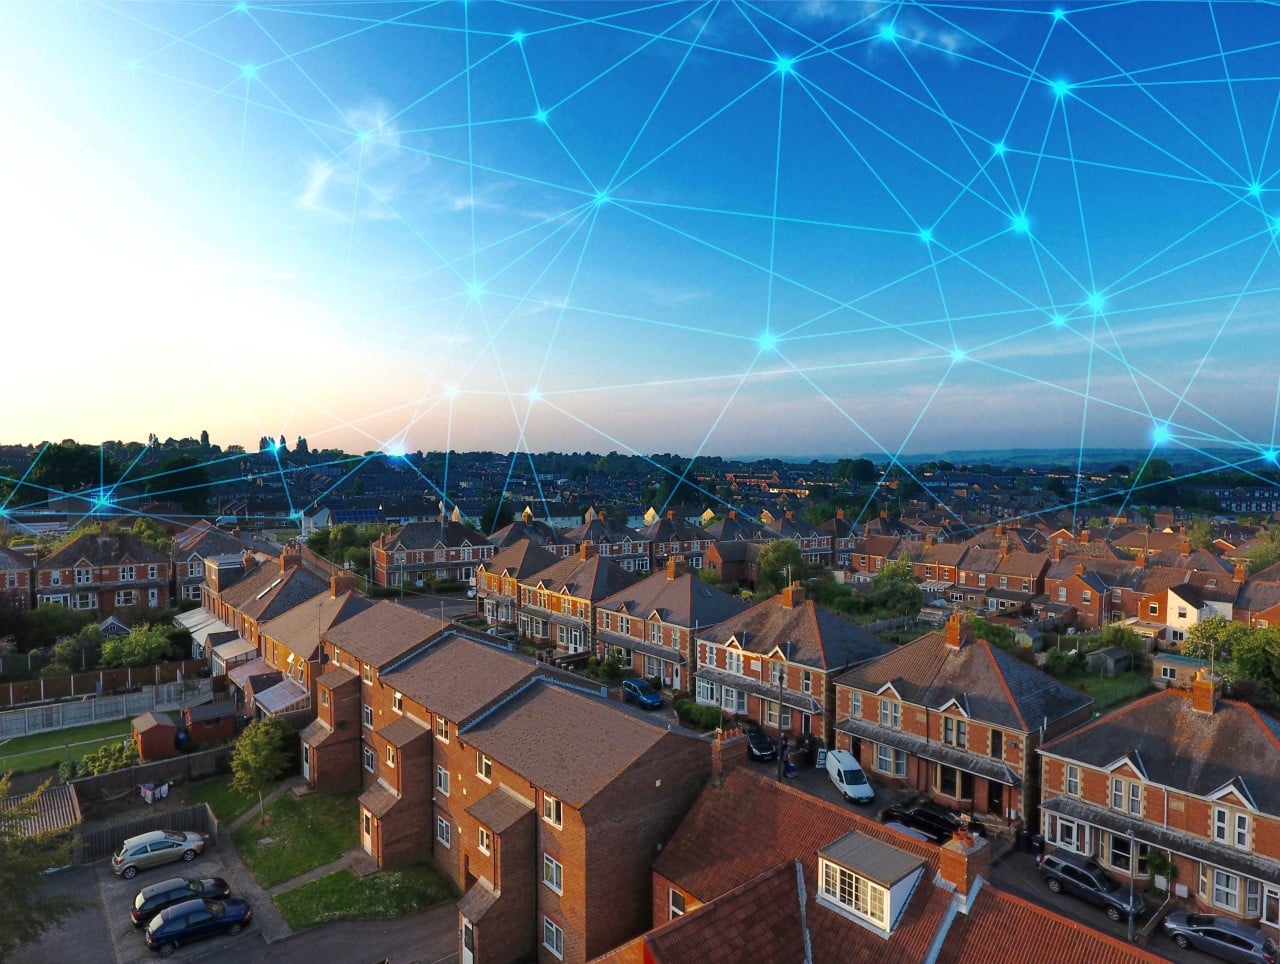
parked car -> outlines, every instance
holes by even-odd
[[[127,838],[112,857],[111,864],[113,873],[126,879],[132,879],[139,870],[179,860],[190,861],[202,852],[206,844],[206,838],[200,834],[191,832],[157,830]]]
[[[887,808],[881,816],[882,821],[899,823],[924,833],[931,842],[942,844],[951,839],[957,830],[966,829],[980,836],[986,836],[985,826],[979,821],[971,819],[966,822],[959,814],[935,805],[922,803],[913,805],[894,805]]]
[[[651,685],[647,680],[638,678],[629,678],[622,681],[622,687],[625,700],[634,703],[647,709],[655,709],[661,706],[662,700],[660,692]]]
[[[247,902],[239,898],[230,897],[223,900],[202,899],[190,900],[168,907],[155,916],[147,926],[145,939],[148,946],[164,957],[168,957],[181,945],[221,933],[238,935],[252,919],[252,911]]]
[[[772,738],[765,732],[761,730],[747,730],[748,742],[748,754],[750,759],[761,761],[767,761],[774,760],[777,755],[777,748]]]
[[[1280,953],[1275,942],[1258,928],[1224,917],[1178,911],[1169,914],[1162,922],[1163,931],[1182,949],[1193,948],[1228,961],[1250,964],[1276,964],[1280,959]]]
[[[857,804],[869,803],[874,800],[875,792],[858,762],[850,752],[845,750],[830,750],[826,757],[826,768],[829,778],[845,799]]]
[[[1037,857],[1039,870],[1049,889],[1055,893],[1066,892],[1100,906],[1111,920],[1116,921],[1141,915],[1145,909],[1145,904],[1140,894],[1134,892],[1130,903],[1130,888],[1122,885],[1094,861],[1063,850],[1057,850]]]
[[[229,896],[230,890],[226,881],[220,878],[195,879],[187,878],[173,878],[145,887],[136,895],[131,912],[132,923],[137,927],[145,926],[155,915],[165,908],[195,898],[221,899]]]

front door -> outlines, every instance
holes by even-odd
[[[309,745],[304,742],[301,746],[302,768],[302,775],[305,781],[310,782],[311,776],[310,772],[311,754]]]
[[[365,851],[372,855],[373,851],[372,846],[372,815],[367,811],[362,811],[362,846]]]
[[[1000,816],[1003,820],[1007,815],[1003,812],[1003,785],[993,780],[988,780],[988,801],[986,809],[987,813]]]
[[[463,917],[462,924],[462,946],[460,964],[474,964],[474,956],[475,944],[473,924],[467,919]]]
[[[672,689],[678,692],[682,690],[681,683],[681,670],[680,666],[677,662],[673,667],[672,678]]]

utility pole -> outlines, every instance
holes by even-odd
[[[1128,829],[1127,834],[1129,845],[1129,894],[1128,917],[1128,940],[1131,944],[1134,939],[1135,914],[1134,907],[1134,878],[1136,871],[1137,857],[1135,839],[1135,833],[1133,829]]]

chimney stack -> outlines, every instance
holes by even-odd
[[[331,575],[330,586],[331,598],[337,599],[338,597],[347,592],[354,592],[357,586],[355,575],[348,571],[335,572]]]
[[[295,547],[290,547],[283,550],[280,557],[280,573],[285,573],[291,568],[299,566],[301,561],[301,552]]]
[[[1198,712],[1211,715],[1215,712],[1223,677],[1200,668],[1191,684],[1192,709]]]
[[[579,557],[583,562],[596,556],[598,549],[594,542],[585,539],[579,546]]]
[[[673,509],[668,509],[666,515],[668,520],[674,521],[676,517],[676,511]]]
[[[1090,531],[1086,528],[1081,531],[1079,537],[1079,541],[1083,544],[1089,544],[1090,540]]]
[[[951,840],[942,845],[939,854],[939,876],[955,887],[957,895],[962,900],[962,906],[966,911],[979,887],[978,878],[987,879],[990,875],[990,847],[986,839],[965,829],[956,831]]]
[[[783,588],[781,594],[781,603],[784,608],[789,609],[793,609],[805,600],[806,593],[804,588],[799,581],[793,581],[791,584]]]
[[[1134,565],[1138,568],[1143,570],[1146,566],[1146,553],[1139,551],[1135,556]]]
[[[737,510],[731,509],[727,511],[727,518],[730,520],[736,520],[737,516],[736,511]]]
[[[1189,539],[1184,537],[1180,539],[1179,548],[1181,555],[1190,555],[1190,546]]]
[[[954,612],[949,618],[945,630],[945,640],[948,647],[958,649],[962,647],[964,634],[964,617],[960,612]]]
[[[683,556],[675,555],[668,557],[666,565],[667,581],[673,581],[683,574],[687,571],[687,562]]]
[[[740,765],[747,759],[747,737],[745,731],[736,726],[728,729],[717,730],[711,743],[711,761],[710,784],[715,787],[723,786],[727,773],[734,767]]]
[[[837,509],[836,518],[839,520],[845,520],[845,511],[842,507]]]
[[[1234,570],[1233,577],[1233,581],[1238,584],[1243,584],[1246,579],[1247,571],[1245,565],[1242,563],[1237,563]]]

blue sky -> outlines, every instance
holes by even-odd
[[[314,447],[611,451],[795,455],[1015,447],[1237,448],[1246,464],[1274,446],[1278,387],[1280,11],[1262,4],[496,3],[142,3],[18,4],[0,41],[0,107],[12,123],[2,165],[12,281],[0,290],[0,311],[10,320],[8,393],[40,400],[4,430],[5,441],[190,436],[205,428],[221,444],[304,434]]]

